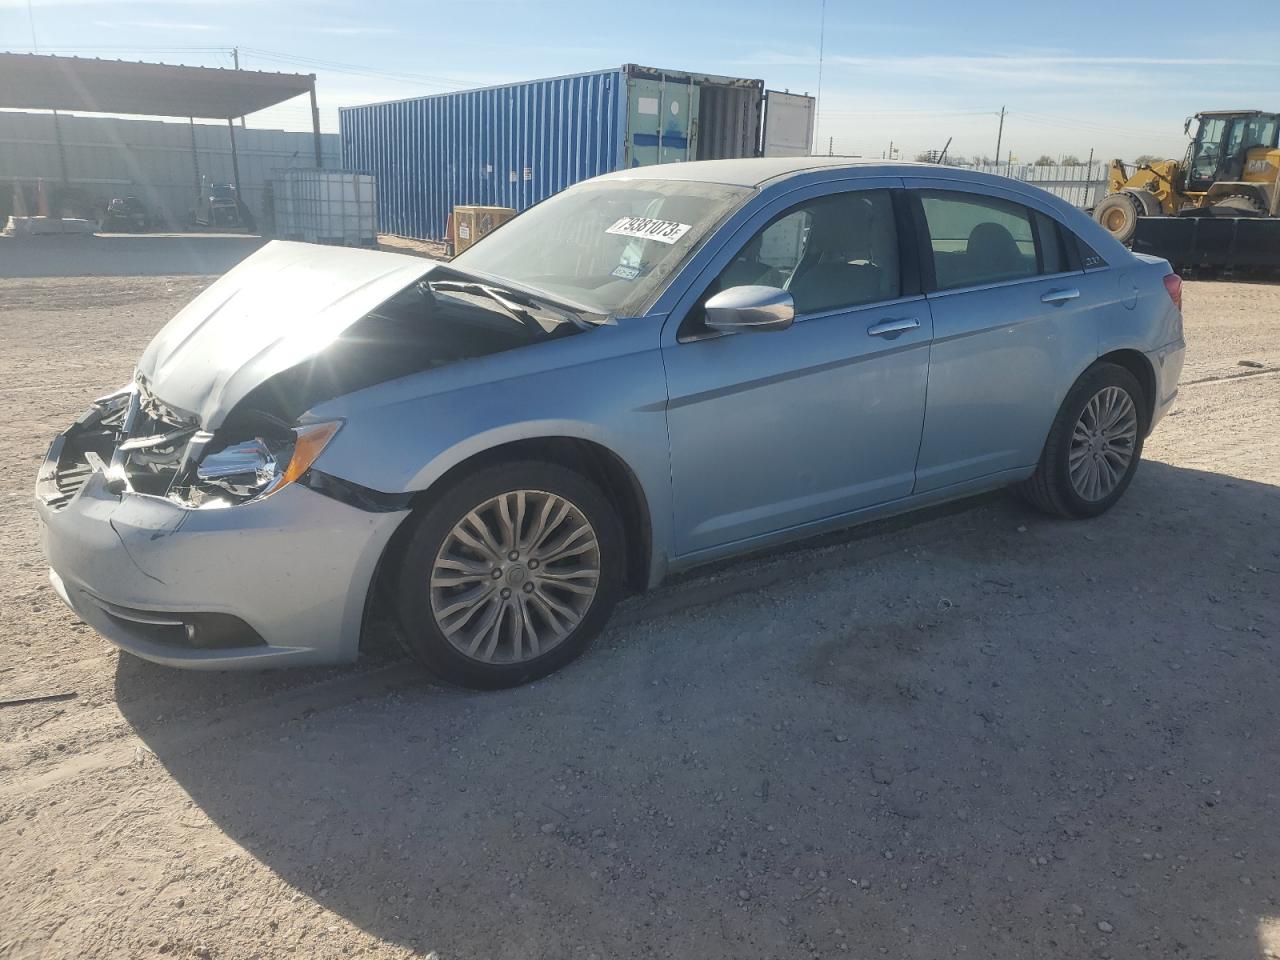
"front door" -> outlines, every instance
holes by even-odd
[[[1186,187],[1188,191],[1199,192],[1206,191],[1218,179],[1224,157],[1223,145],[1228,119],[1219,116],[1202,118],[1197,135],[1190,148]]]
[[[776,202],[743,227],[707,269],[695,302],[681,317],[673,313],[663,337],[669,396],[668,417],[677,554],[684,556],[767,535],[906,496],[911,492],[923,418],[932,325],[927,303],[903,277],[892,187],[901,182],[885,178],[868,189],[832,191],[832,185],[813,187]],[[745,284],[785,288],[794,298],[797,319],[790,328],[776,332],[716,335],[703,325],[700,303],[717,291]]]

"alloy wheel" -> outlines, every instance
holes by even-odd
[[[1074,427],[1068,459],[1070,479],[1075,492],[1085,501],[1098,502],[1110,495],[1124,478],[1133,461],[1137,440],[1138,420],[1136,407],[1129,393],[1119,386],[1107,386],[1095,394],[1086,405]]]
[[[601,579],[600,545],[595,531],[582,510],[567,499],[545,491],[517,490],[494,496],[464,515],[446,536],[435,559],[430,576],[430,605],[437,627],[455,649],[471,659],[486,663],[518,663],[543,655],[567,638],[584,618],[594,598]]]

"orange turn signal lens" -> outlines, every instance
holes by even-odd
[[[295,428],[296,440],[293,453],[286,469],[274,488],[278,489],[295,481],[304,475],[338,431],[342,424],[340,420],[303,426]]]

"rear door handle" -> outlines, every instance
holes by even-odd
[[[920,321],[916,318],[901,318],[882,321],[869,327],[867,333],[872,336],[885,337],[892,339],[904,332],[920,328]]]
[[[1068,289],[1052,290],[1044,294],[1041,298],[1041,302],[1047,304],[1060,304],[1080,297],[1080,291],[1075,288]]]

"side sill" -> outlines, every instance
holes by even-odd
[[[1036,469],[1032,466],[1010,469],[845,513],[745,539],[670,558],[665,574],[671,575],[723,559],[754,556],[785,545],[796,543],[835,531],[859,526],[872,521],[897,516],[944,503],[996,490],[1027,478]]]

